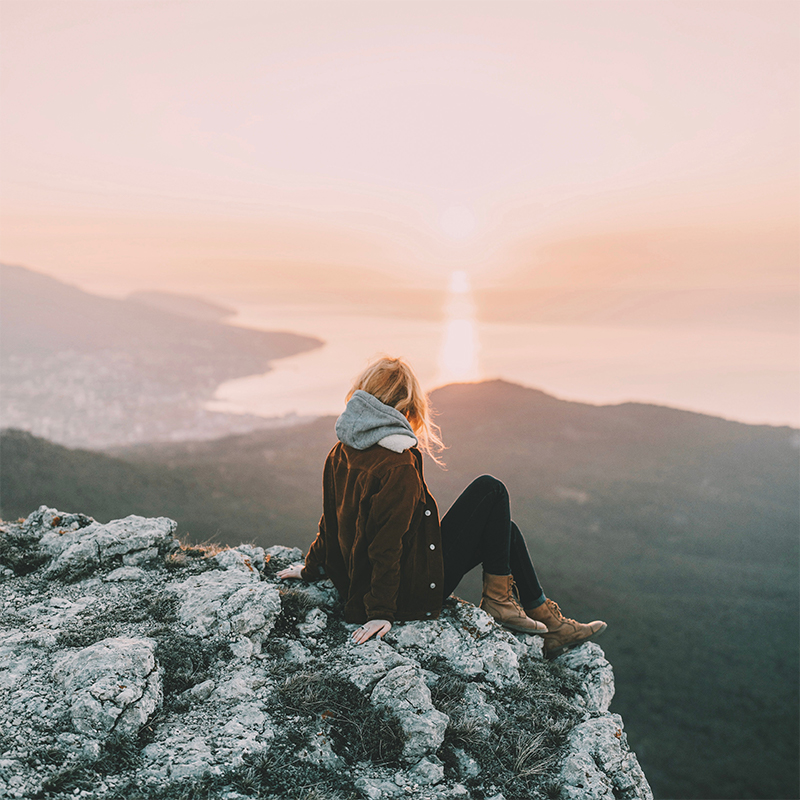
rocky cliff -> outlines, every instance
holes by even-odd
[[[613,672],[600,647],[590,642],[550,662],[542,658],[540,637],[508,633],[475,606],[451,597],[439,621],[396,624],[383,640],[353,645],[335,589],[329,584],[280,583],[276,571],[303,558],[299,549],[242,546],[229,549],[183,546],[176,538],[174,520],[131,516],[102,525],[87,516],[41,507],[23,520],[0,526],[0,797],[141,799],[172,798],[302,798],[308,800],[359,798],[565,798],[653,798],[648,783],[626,740],[621,717],[608,711],[614,691]]]

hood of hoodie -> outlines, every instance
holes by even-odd
[[[335,429],[338,439],[345,444],[359,450],[364,450],[376,444],[399,453],[419,443],[406,417],[394,408],[381,402],[374,396],[362,390],[355,390],[344,411],[336,421]]]

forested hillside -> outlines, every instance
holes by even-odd
[[[537,391],[499,381],[446,387],[432,395],[446,443],[446,471],[428,461],[426,477],[443,513],[471,478],[491,472],[510,487],[513,515],[525,534],[546,592],[572,617],[608,621],[602,642],[618,676],[614,707],[626,720],[628,733],[658,798],[785,798],[797,796],[798,634],[798,431],[786,427],[754,426],[659,406],[629,403],[606,407],[567,402]],[[76,507],[102,521],[132,513],[173,517],[195,540],[309,546],[321,509],[321,463],[335,440],[332,417],[311,424],[202,442],[142,445],[100,453],[69,450],[18,432],[5,431],[2,446],[2,515],[23,516],[42,503],[68,510]],[[457,590],[465,599],[478,600],[480,576],[476,571]]]

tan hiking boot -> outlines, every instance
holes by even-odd
[[[564,617],[557,603],[548,598],[544,603],[535,608],[526,610],[526,614],[532,619],[542,622],[546,625],[548,631],[544,636],[544,653],[547,658],[551,659],[603,632],[607,626],[605,622],[598,620],[588,623],[579,623],[575,620]]]
[[[547,630],[546,625],[531,618],[526,614],[515,596],[516,588],[511,575],[502,576],[483,573],[483,593],[480,607],[491,616],[501,625],[512,630],[527,633],[545,634]]]

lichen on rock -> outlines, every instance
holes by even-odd
[[[0,796],[56,798],[151,800],[171,797],[246,798],[464,798],[519,800],[530,798],[652,798],[648,783],[628,745],[621,718],[608,710],[614,693],[613,672],[600,647],[589,642],[549,662],[542,658],[542,638],[503,630],[478,607],[450,597],[437,621],[397,623],[383,639],[356,645],[331,582],[277,581],[277,569],[302,559],[301,551],[283,546],[202,549],[179,544],[172,520],[131,516],[105,524],[43,506],[20,523],[0,523]]]

